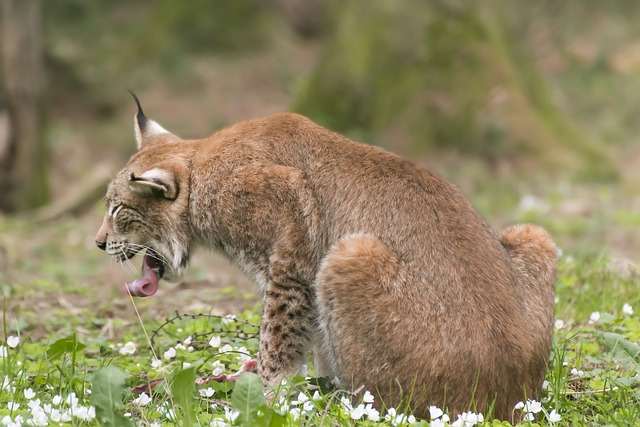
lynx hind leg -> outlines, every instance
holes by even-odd
[[[551,348],[554,314],[554,289],[556,277],[557,259],[557,249],[548,233],[540,227],[528,224],[508,227],[500,233],[499,240],[508,253],[510,258],[512,267],[516,277],[518,297],[522,301],[528,330],[522,332],[531,339],[533,351],[527,371],[529,380],[525,384],[526,392],[530,398],[537,398],[542,384]]]
[[[407,276],[403,266],[392,251],[378,239],[365,235],[355,235],[343,239],[333,246],[324,260],[316,280],[316,301],[318,309],[318,341],[314,350],[318,376],[338,377],[341,387],[356,389],[362,386],[377,396],[376,403],[398,404],[402,399],[402,392],[411,393],[411,379],[405,384],[399,384],[396,379],[403,368],[397,361],[412,351],[408,348],[415,338],[416,331],[403,327],[406,317],[406,307],[400,310],[399,295],[403,278]]]

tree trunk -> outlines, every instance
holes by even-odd
[[[0,54],[2,85],[0,96],[0,210],[9,211],[25,210],[39,206],[46,202],[48,194],[46,163],[46,153],[43,136],[41,107],[42,91],[42,42],[41,7],[40,0],[0,0]]]

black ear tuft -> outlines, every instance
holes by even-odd
[[[136,116],[137,123],[139,128],[142,133],[144,133],[147,123],[149,120],[144,114],[140,102],[138,98],[132,90],[126,89],[132,96],[133,97],[136,104],[138,110]]]

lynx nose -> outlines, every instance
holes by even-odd
[[[100,241],[96,240],[95,242],[98,248],[102,250],[105,250],[107,245],[106,241]]]

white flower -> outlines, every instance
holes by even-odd
[[[188,336],[184,341],[183,339],[183,343],[185,346],[189,346],[192,342],[192,336]]]
[[[600,319],[601,315],[600,316],[600,312],[596,311],[590,314],[590,317],[589,324],[593,324],[597,323]]]
[[[61,412],[57,409],[52,409],[50,413],[50,417],[52,421],[56,422],[60,422],[62,417],[62,416]]]
[[[183,362],[182,367],[184,369],[186,369],[192,366],[192,364],[188,362]]]
[[[415,417],[412,415],[407,416],[401,413],[397,414],[396,408],[389,408],[385,416],[385,420],[391,422],[392,426],[397,426],[404,423],[414,424],[416,421]]]
[[[8,354],[7,349],[6,347],[0,345],[0,358],[7,357]]]
[[[72,407],[74,407],[78,405],[78,399],[76,396],[75,392],[73,392],[69,394],[65,400],[66,403],[68,404]]]
[[[131,355],[135,353],[136,349],[136,347],[134,343],[130,341],[129,341],[121,348],[120,348],[119,352],[122,356],[127,354]]]
[[[294,421],[297,421],[300,417],[300,412],[301,412],[299,408],[291,408],[289,412],[292,416]]]
[[[208,341],[209,346],[216,348],[220,347],[221,343],[221,337],[219,336],[214,336]]]
[[[7,339],[7,345],[12,348],[16,348],[18,345],[20,340],[19,337],[13,336],[9,336]]]
[[[27,424],[33,426],[48,426],[49,422],[49,419],[46,413],[40,408],[36,408],[31,411],[31,419],[27,420]]]
[[[206,389],[201,389],[199,390],[199,394],[203,397],[208,398],[214,395],[215,391],[210,387]]]
[[[162,365],[162,361],[160,359],[154,358],[151,363],[151,367],[155,369],[161,366]]]
[[[302,406],[304,412],[307,413],[311,413],[315,411],[315,407],[312,401],[306,401],[305,403],[304,401],[303,408]]]
[[[571,374],[579,377],[583,377],[584,376],[584,372],[581,370],[575,369],[577,368],[572,368],[570,372]]]
[[[60,404],[62,401],[62,397],[59,395],[55,395],[52,400],[52,404],[56,406],[60,405]]]
[[[309,400],[308,396],[305,393],[301,392],[300,392],[297,398],[298,399],[291,402],[294,405],[298,405],[304,403]]]
[[[36,399],[34,400],[29,400],[29,402],[27,404],[29,408],[33,411],[33,410],[40,409],[40,403],[41,403],[40,399]]]
[[[351,419],[355,420],[359,420],[360,419],[364,416],[366,412],[365,408],[363,404],[359,404],[358,406],[354,408],[350,411],[350,415]]]
[[[313,395],[311,399],[315,401],[322,400],[323,397],[322,396],[319,392],[320,391],[316,390]]]
[[[229,315],[225,316],[221,319],[223,324],[226,325],[235,321],[236,317],[235,315]]]
[[[353,408],[350,398],[346,396],[342,396],[340,399],[341,403],[346,407],[348,411],[351,411]],[[391,411],[392,407],[389,411]]]
[[[140,396],[133,400],[133,404],[140,406],[144,406],[151,402],[151,398],[144,392],[140,394]]]
[[[7,404],[7,409],[9,409],[9,411],[16,411],[20,406],[21,405],[17,402],[9,401]]]
[[[30,388],[23,390],[24,397],[29,400],[33,399],[36,395],[34,391]]]
[[[550,383],[546,380],[544,380],[542,384],[542,389],[547,390],[545,389],[549,389],[550,385]]]
[[[436,420],[432,420],[429,425],[431,427],[445,427],[446,423],[446,422],[440,419],[434,419]]]
[[[210,427],[225,427],[229,424],[223,420],[218,418],[219,419],[215,419],[210,422]],[[158,427],[160,427],[159,424]]]
[[[558,422],[562,420],[562,417],[553,409],[549,414],[547,418],[549,422],[554,423]]]
[[[179,343],[177,344],[176,344],[174,348],[177,350],[186,350],[186,348],[183,344]]]
[[[374,401],[374,397],[369,391],[365,391],[365,392],[362,399],[364,403],[373,403]]]
[[[243,346],[236,349],[240,354],[238,356],[239,361],[241,362],[245,362],[249,360],[251,360],[251,356],[248,355],[248,351],[246,347]]]
[[[379,421],[380,417],[379,411],[374,408],[372,404],[366,404],[365,409],[368,420],[375,422]]]
[[[556,319],[554,325],[555,329],[562,329],[564,326],[564,321],[561,319]]]
[[[88,407],[80,406],[76,406],[74,412],[74,416],[82,420],[89,421],[95,418],[95,408],[92,406]]]
[[[483,423],[484,419],[483,415],[480,413],[477,414],[472,412],[464,412],[458,415],[458,418],[452,425],[456,427],[472,427],[479,423]]]
[[[524,408],[525,413],[526,412],[535,414],[540,412],[542,409],[542,405],[540,402],[533,400],[527,400],[527,402]]]
[[[433,420],[441,417],[444,413],[441,409],[435,406],[431,406],[429,407],[430,419]]]
[[[212,374],[213,376],[217,376],[223,373],[225,369],[225,365],[218,360],[217,360],[212,363]]]
[[[622,308],[623,313],[628,314],[626,315],[631,315],[633,314],[633,310],[632,306],[626,303],[625,303]]]
[[[515,405],[514,409],[520,410],[524,409],[525,405],[524,402],[520,401]]]
[[[225,412],[225,417],[229,422],[233,423],[238,416],[239,416],[239,412],[234,410],[229,409],[229,408],[226,407],[224,408]]]
[[[233,347],[231,345],[227,344],[221,348],[221,352],[229,352],[233,351]]]
[[[535,416],[534,415],[533,413],[526,413],[523,418],[526,421],[534,421]]]
[[[168,360],[172,359],[177,355],[176,350],[173,346],[163,353],[163,357]]]
[[[157,422],[153,422],[148,426],[151,427],[161,427],[161,424]]]

